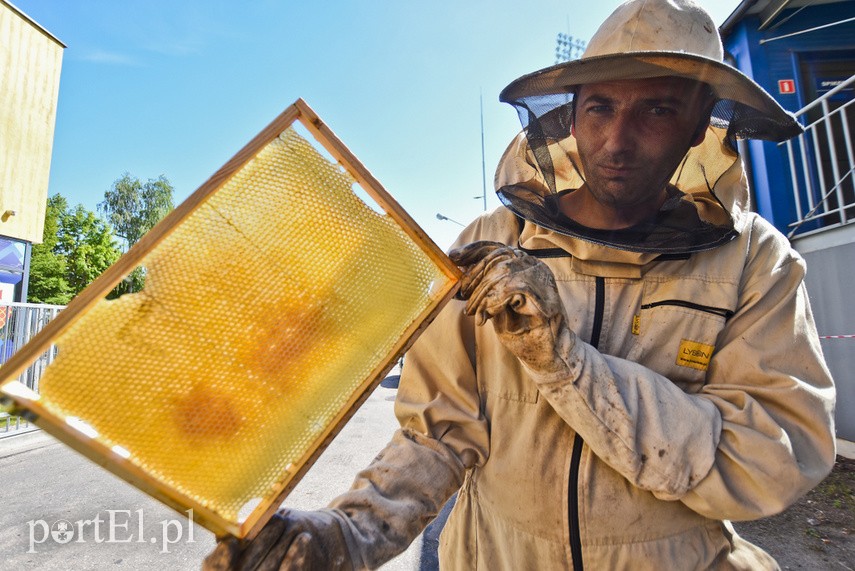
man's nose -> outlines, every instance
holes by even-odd
[[[612,119],[604,130],[605,143],[605,147],[611,154],[620,154],[635,151],[640,142],[638,118],[630,113],[617,113]]]

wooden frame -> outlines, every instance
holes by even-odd
[[[421,332],[457,290],[460,272],[453,264],[303,100],[297,100],[273,121],[180,205],[171,212],[112,266],[70,302],[66,308],[0,369],[0,405],[35,422],[49,433],[120,477],[181,513],[192,508],[195,520],[218,535],[230,534],[242,538],[254,537],[324,450]],[[82,432],[47,410],[36,393],[14,379],[53,344],[54,339],[66,331],[88,310],[101,300],[155,248],[269,143],[295,122],[300,122],[312,135],[423,251],[449,280],[438,294],[436,303],[424,311],[399,339],[393,351],[381,361],[350,397],[347,403],[316,439],[291,476],[283,478],[273,501],[258,507],[241,523],[230,522],[194,500],[165,485],[113,450]]]

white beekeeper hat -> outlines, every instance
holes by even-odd
[[[532,115],[539,117],[571,101],[576,87],[584,84],[608,81],[674,76],[698,80],[710,85],[719,103],[713,113],[713,123],[719,126],[729,126],[728,135],[735,137],[781,141],[801,133],[802,129],[792,115],[787,112],[762,88],[738,70],[723,62],[723,47],[716,27],[708,12],[690,0],[630,0],[617,8],[604,22],[593,36],[581,58],[540,70],[516,79],[501,92],[500,100],[516,106],[526,127]]]

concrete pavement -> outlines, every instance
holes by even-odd
[[[198,569],[203,558],[214,546],[213,534],[198,525],[190,526],[189,521],[40,431],[0,439],[0,481],[2,485],[0,509],[0,559],[3,569],[26,570],[52,570],[154,569],[173,570]],[[348,489],[356,473],[373,459],[398,427],[393,412],[394,388],[378,387],[285,501],[288,507],[307,510],[325,506],[331,499]],[[406,552],[382,568],[387,571],[418,570],[421,541],[420,537]]]

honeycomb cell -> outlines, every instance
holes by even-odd
[[[85,420],[103,444],[126,451],[129,460],[163,485],[178,491],[229,521],[240,523],[249,502],[269,502],[356,391],[390,354],[415,320],[436,303],[436,284],[451,280],[391,218],[368,207],[353,192],[354,180],[290,127],[252,158],[145,257],[146,288],[115,300],[101,300],[57,338],[58,356],[40,381],[43,406],[60,418],[75,417]]]

